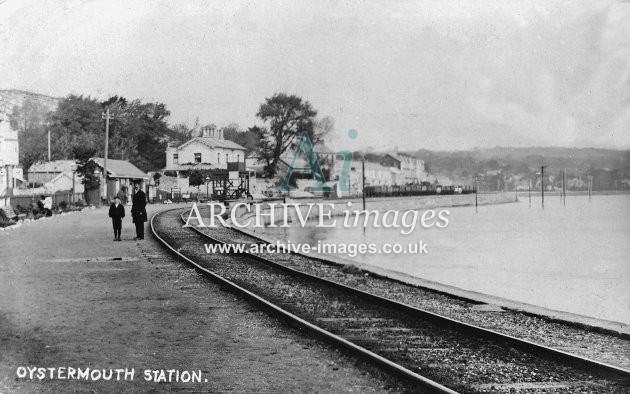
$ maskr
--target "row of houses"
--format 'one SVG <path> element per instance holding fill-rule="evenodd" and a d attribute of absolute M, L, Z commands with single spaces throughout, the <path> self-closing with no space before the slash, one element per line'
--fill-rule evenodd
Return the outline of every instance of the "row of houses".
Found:
<path fill-rule="evenodd" d="M 166 170 L 177 175 L 177 186 L 183 190 L 189 190 L 187 174 L 191 169 L 212 170 L 227 170 L 246 171 L 252 173 L 260 172 L 265 164 L 254 157 L 245 158 L 246 149 L 232 141 L 225 139 L 222 131 L 212 127 L 205 127 L 201 129 L 201 135 L 177 146 L 169 146 L 166 151 Z M 424 161 L 413 156 L 401 153 L 388 153 L 378 162 L 365 162 L 365 177 L 367 185 L 380 185 L 387 186 L 419 183 L 427 179 L 428 175 L 425 170 Z M 329 173 L 329 181 L 338 181 L 343 163 L 337 155 L 323 143 L 314 145 L 314 152 L 318 157 L 322 168 Z M 280 159 L 281 164 L 280 173 L 289 166 L 293 159 L 293 152 L 286 152 Z M 350 171 L 358 172 L 362 169 L 355 162 Z M 297 162 L 297 166 L 307 166 L 306 161 L 302 159 Z"/>
<path fill-rule="evenodd" d="M 42 185 L 47 191 L 71 191 L 74 193 L 84 193 L 84 188 L 81 178 L 77 173 L 77 163 L 73 160 L 58 160 L 54 161 L 34 163 L 28 170 L 28 179 L 29 183 Z M 131 198 L 132 184 L 139 181 L 144 186 L 149 180 L 149 176 L 131 163 L 123 160 L 107 159 L 107 182 L 103 184 L 102 195 L 109 199 L 123 191 Z M 105 164 L 103 158 L 96 157 L 91 159 L 96 165 L 97 171 L 101 174 L 103 173 Z"/>
<path fill-rule="evenodd" d="M 166 150 L 166 167 L 161 171 L 174 176 L 174 182 L 168 182 L 164 179 L 163 185 L 184 192 L 192 191 L 188 181 L 188 175 L 192 169 L 207 170 L 220 170 L 246 172 L 253 175 L 261 170 L 264 164 L 258 159 L 246 156 L 246 149 L 242 146 L 224 138 L 223 131 L 212 127 L 202 127 L 200 136 L 178 145 L 170 144 Z M 68 191 L 75 193 L 84 193 L 84 187 L 76 171 L 78 165 L 72 160 L 60 160 L 35 163 L 28 170 L 28 179 L 25 179 L 19 166 L 19 152 L 17 131 L 11 129 L 8 120 L 5 116 L 0 118 L 0 187 L 0 194 L 11 188 L 15 188 L 26 183 L 41 185 L 47 192 Z M 365 175 L 366 185 L 381 185 L 385 186 L 418 183 L 426 179 L 427 175 L 424 166 L 424 162 L 412 156 L 400 153 L 388 153 L 378 162 L 365 162 Z M 110 199 L 122 190 L 130 195 L 133 181 L 139 181 L 145 186 L 152 184 L 151 177 L 127 161 L 107 159 L 107 181 L 102 181 L 101 197 Z M 329 182 L 338 180 L 342 163 L 335 153 L 323 144 L 317 144 L 315 151 L 330 175 Z M 102 175 L 105 165 L 103 158 L 94 157 L 93 159 Z M 285 157 L 280 158 L 285 169 L 292 158 L 292 152 L 287 152 Z M 355 162 L 351 170 L 356 181 L 360 168 Z"/>

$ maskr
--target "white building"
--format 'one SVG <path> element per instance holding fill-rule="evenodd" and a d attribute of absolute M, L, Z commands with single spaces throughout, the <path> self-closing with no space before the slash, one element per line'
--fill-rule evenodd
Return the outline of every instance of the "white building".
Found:
<path fill-rule="evenodd" d="M 245 167 L 245 155 L 246 149 L 238 144 L 232 141 L 224 139 L 223 131 L 209 126 L 201 128 L 202 133 L 200 137 L 196 137 L 178 146 L 169 146 L 166 150 L 166 171 L 173 171 L 177 173 L 177 186 L 185 193 L 189 188 L 187 174 L 189 170 L 199 169 L 201 170 L 228 169 L 228 163 L 242 163 L 236 167 L 244 171 Z"/>
<path fill-rule="evenodd" d="M 381 164 L 386 167 L 395 167 L 400 170 L 399 178 L 394 181 L 394 183 L 399 185 L 419 183 L 426 180 L 428 176 L 427 172 L 425 170 L 424 161 L 408 154 L 400 153 L 389 153 L 381 160 Z"/>
<path fill-rule="evenodd" d="M 369 162 L 365 161 L 365 180 L 366 186 L 390 186 L 396 183 L 396 180 L 401 171 L 394 167 L 385 167 L 379 163 Z"/>
<path fill-rule="evenodd" d="M 21 169 L 19 169 L 19 150 L 17 130 L 13 130 L 10 126 L 8 117 L 3 113 L 0 112 L 0 197 L 10 196 L 10 189 L 15 187 L 21 173 Z M 1 198 L 3 205 L 5 199 Z"/>
<path fill-rule="evenodd" d="M 222 130 L 218 130 L 212 127 L 205 127 L 201 129 L 202 136 L 194 138 L 178 146 L 168 146 L 166 153 L 166 170 L 181 171 L 195 168 L 212 169 L 227 169 L 227 162 L 244 162 L 246 149 L 232 141 L 224 139 Z"/>
<path fill-rule="evenodd" d="M 73 160 L 53 160 L 55 161 L 37 162 L 32 164 L 28 171 L 27 177 L 29 182 L 34 183 L 39 183 L 44 184 L 51 181 L 54 178 L 63 173 L 73 173 L 77 168 L 77 163 Z"/>

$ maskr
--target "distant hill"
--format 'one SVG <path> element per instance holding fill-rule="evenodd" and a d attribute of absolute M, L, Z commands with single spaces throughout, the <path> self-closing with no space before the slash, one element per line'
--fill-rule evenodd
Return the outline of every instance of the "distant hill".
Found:
<path fill-rule="evenodd" d="M 501 165 L 521 166 L 525 165 L 530 168 L 536 168 L 544 165 L 552 169 L 580 171 L 592 167 L 604 169 L 617 169 L 630 171 L 630 150 L 617 150 L 590 148 L 533 147 L 527 148 L 493 147 L 495 148 L 477 148 L 473 150 L 449 152 L 425 150 L 420 150 L 409 153 L 424 160 L 437 170 L 452 170 L 456 168 L 470 167 L 475 163 L 492 162 L 496 161 Z"/>
<path fill-rule="evenodd" d="M 25 101 L 30 100 L 41 104 L 47 108 L 47 110 L 51 111 L 55 109 L 61 99 L 41 94 L 25 91 L 13 89 L 6 90 L 0 90 L 0 113 L 9 114 L 13 111 L 14 106 L 22 106 Z"/>

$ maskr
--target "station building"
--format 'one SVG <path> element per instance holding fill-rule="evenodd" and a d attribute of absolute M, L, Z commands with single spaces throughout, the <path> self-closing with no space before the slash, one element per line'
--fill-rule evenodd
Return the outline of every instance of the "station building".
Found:
<path fill-rule="evenodd" d="M 169 146 L 166 150 L 166 164 L 165 171 L 175 172 L 177 178 L 176 187 L 185 192 L 189 191 L 188 174 L 190 170 L 220 170 L 245 171 L 245 156 L 246 148 L 234 142 L 224 138 L 223 131 L 212 126 L 206 126 L 201 129 L 201 136 L 192 139 L 178 146 Z"/>

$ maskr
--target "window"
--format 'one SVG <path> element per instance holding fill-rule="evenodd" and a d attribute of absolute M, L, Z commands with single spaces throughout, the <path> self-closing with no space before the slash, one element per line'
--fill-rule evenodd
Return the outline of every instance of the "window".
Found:
<path fill-rule="evenodd" d="M 220 163 L 221 161 L 221 154 L 219 151 L 217 154 L 217 163 Z"/>
<path fill-rule="evenodd" d="M 194 153 L 194 162 L 197 163 L 201 163 L 201 153 Z"/>
<path fill-rule="evenodd" d="M 176 153 L 174 154 L 173 155 L 173 162 L 174 164 L 178 164 L 178 154 Z"/>

